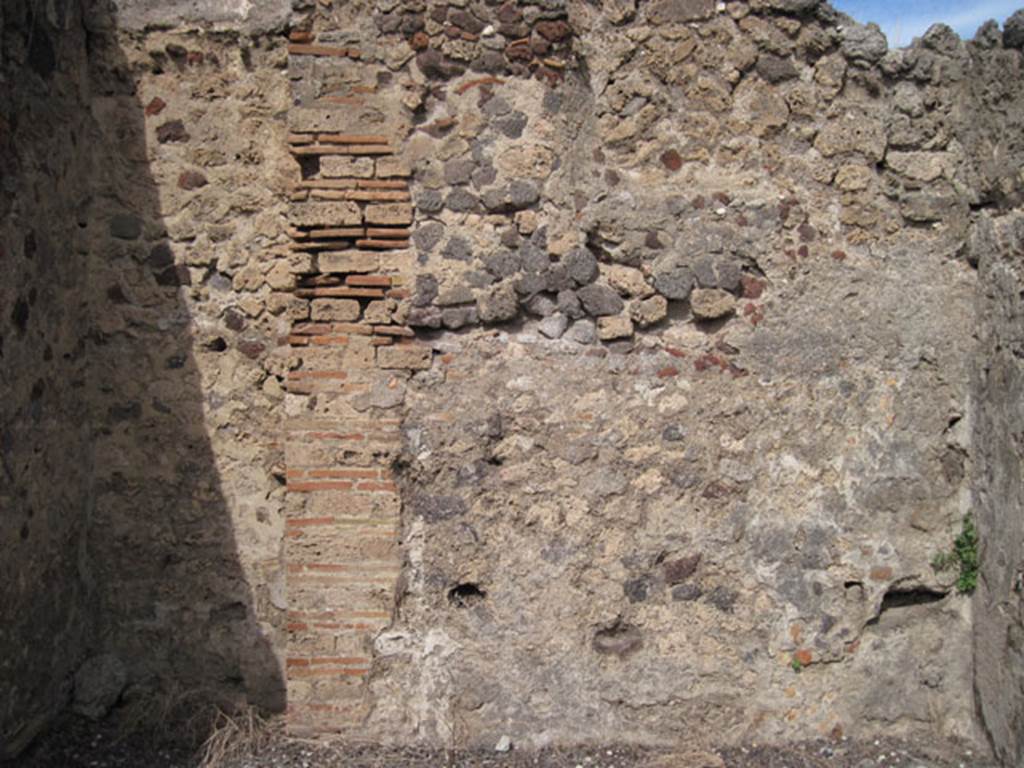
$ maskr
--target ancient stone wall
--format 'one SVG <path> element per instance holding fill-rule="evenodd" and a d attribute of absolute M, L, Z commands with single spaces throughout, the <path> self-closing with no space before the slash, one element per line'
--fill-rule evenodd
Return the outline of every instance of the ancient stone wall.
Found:
<path fill-rule="evenodd" d="M 53 15 L 34 12 L 30 3 L 4 3 L 0 11 L 0 178 L 0 261 L 6 276 L 0 289 L 0 386 L 5 394 L 0 403 L 0 582 L 0 688 L 0 758 L 20 749 L 66 701 L 69 676 L 84 657 L 91 614 L 95 606 L 94 586 L 84 559 L 91 477 L 90 426 L 80 405 L 87 384 L 88 366 L 83 329 L 86 314 L 81 287 L 87 276 L 87 239 L 81 231 L 94 160 L 90 153 L 72 151 L 89 133 L 87 69 L 81 16 L 71 8 Z"/>
<path fill-rule="evenodd" d="M 282 677 L 272 647 L 286 617 L 281 555 L 283 454 L 278 434 L 283 393 L 273 370 L 277 320 L 268 297 L 281 274 L 272 272 L 274 256 L 284 245 L 281 193 L 285 172 L 283 46 L 274 40 L 183 30 L 138 35 L 110 27 L 94 76 L 92 107 L 112 156 L 107 183 L 113 217 L 90 277 L 108 296 L 95 318 L 106 341 L 90 355 L 97 374 L 96 501 L 89 552 L 101 585 L 100 633 L 104 647 L 125 661 L 131 681 L 171 696 L 282 708 Z"/>
<path fill-rule="evenodd" d="M 981 217 L 972 234 L 971 244 L 980 261 L 979 313 L 982 318 L 979 354 L 974 371 L 973 432 L 977 455 L 977 470 L 973 488 L 973 506 L 982 536 L 981 567 L 975 614 L 976 691 L 983 720 L 1000 757 L 1008 765 L 1020 765 L 1024 757 L 1024 744 L 1021 739 L 1024 712 L 1021 699 L 1024 643 L 1024 619 L 1020 597 L 1024 587 L 1024 521 L 1020 513 L 1024 503 L 1021 457 L 1024 450 L 1024 346 L 1024 272 L 1024 223 L 1018 210 L 1014 215 Z"/>
<path fill-rule="evenodd" d="M 286 63 L 282 38 L 187 28 L 146 33 L 115 27 L 114 9 L 102 3 L 5 4 L 2 245 L 6 279 L 3 290 L 3 485 L 2 677 L 2 753 L 16 752 L 64 706 L 99 717 L 115 704 L 157 716 L 253 704 L 274 712 L 284 706 L 283 671 L 273 647 L 284 630 L 286 603 L 281 559 L 284 485 L 283 450 L 279 437 L 283 392 L 272 355 L 279 335 L 271 295 L 273 254 L 285 246 L 284 181 L 291 169 L 285 145 Z"/>
<path fill-rule="evenodd" d="M 302 394 L 304 409 L 327 415 L 387 414 L 401 419 L 402 450 L 377 453 L 393 464 L 401 504 L 373 520 L 399 529 L 401 568 L 388 628 L 324 616 L 314 645 L 306 617 L 297 615 L 288 649 L 294 725 L 385 739 L 487 745 L 505 734 L 523 745 L 607 738 L 659 741 L 891 734 L 982 741 L 971 699 L 971 602 L 932 561 L 949 547 L 970 508 L 971 440 L 967 422 L 977 275 L 963 249 L 973 209 L 1013 207 L 1019 191 L 1019 51 L 1003 48 L 1000 31 L 987 26 L 970 46 L 938 26 L 908 51 L 888 51 L 880 33 L 813 3 L 660 3 L 350 4 L 301 19 L 293 36 L 293 142 L 303 175 L 291 214 L 309 262 L 292 262 L 313 310 L 331 300 L 363 329 L 296 323 L 296 377 L 334 376 L 317 345 L 349 345 L 328 358 L 356 368 L 411 369 L 354 381 L 349 399 Z M 315 578 L 320 608 L 347 602 L 380 611 L 390 594 L 373 581 L 394 571 L 392 550 L 379 563 L 331 538 L 291 551 L 303 609 Z M 368 155 L 396 146 L 412 173 L 412 257 L 354 230 L 317 243 L 309 227 L 371 227 L 361 179 L 382 181 Z M 295 468 L 297 540 L 376 506 L 345 467 L 352 449 L 332 467 Z M 418 339 L 353 358 L 356 349 L 411 334 L 371 321 L 384 306 Z M 359 293 L 368 248 L 388 248 L 374 296 Z M 378 304 L 395 285 L 412 290 L 408 304 Z M 339 420 L 326 435 L 358 433 Z M 405 346 L 401 364 L 382 362 Z"/>
<path fill-rule="evenodd" d="M 5 175 L 0 242 L 12 275 L 3 290 L 3 458 L 3 624 L 4 678 L 16 693 L 1 720 L 6 752 L 15 751 L 67 703 L 95 713 L 152 699 L 288 710 L 293 732 L 447 746 L 620 740 L 656 743 L 895 735 L 993 745 L 1012 762 L 1020 702 L 972 656 L 1015 659 L 1019 561 L 1015 343 L 1021 178 L 1021 40 L 987 24 L 970 44 L 938 26 L 907 50 L 889 51 L 882 36 L 814 0 L 433 2 L 122 3 L 33 15 L 28 5 L 4 10 L 4 98 L 17 106 L 2 133 Z M 933 566 L 973 511 L 983 538 L 982 584 L 974 601 L 956 591 L 956 574 Z"/>

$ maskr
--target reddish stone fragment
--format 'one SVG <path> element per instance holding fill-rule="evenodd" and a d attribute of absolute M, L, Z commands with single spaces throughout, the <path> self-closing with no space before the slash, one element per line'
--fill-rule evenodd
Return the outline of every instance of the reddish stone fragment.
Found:
<path fill-rule="evenodd" d="M 675 149 L 671 149 L 664 152 L 660 157 L 660 159 L 664 166 L 671 171 L 678 171 L 682 167 L 683 161 L 681 156 Z"/>
<path fill-rule="evenodd" d="M 159 97 L 154 97 L 145 108 L 145 116 L 154 116 L 163 111 L 166 106 L 166 102 Z"/>
<path fill-rule="evenodd" d="M 542 37 L 535 34 L 531 39 L 530 47 L 534 54 L 538 56 L 544 56 L 550 51 L 551 45 L 549 41 Z"/>
<path fill-rule="evenodd" d="M 752 299 L 760 298 L 765 288 L 765 283 L 764 281 L 748 275 L 741 276 L 742 294 L 743 298 Z"/>
<path fill-rule="evenodd" d="M 178 179 L 178 187 L 184 190 L 193 190 L 204 186 L 208 184 L 206 177 L 199 171 L 192 170 L 188 170 L 181 173 Z"/>
<path fill-rule="evenodd" d="M 533 54 L 528 41 L 518 41 L 507 46 L 505 53 L 508 59 L 514 61 L 516 60 L 528 62 L 533 59 Z"/>
<path fill-rule="evenodd" d="M 157 140 L 161 143 L 178 142 L 185 142 L 189 140 L 190 136 L 187 132 L 181 120 L 172 120 L 158 127 L 156 133 Z"/>
<path fill-rule="evenodd" d="M 547 40 L 553 42 L 558 42 L 571 36 L 571 29 L 565 21 L 559 20 L 554 21 L 542 21 L 537 23 L 534 28 L 536 32 Z"/>
<path fill-rule="evenodd" d="M 264 344 L 258 341 L 243 340 L 238 342 L 237 347 L 240 351 L 248 357 L 254 359 L 264 352 L 265 348 Z"/>
<path fill-rule="evenodd" d="M 889 566 L 875 566 L 871 568 L 869 575 L 873 581 L 887 581 L 892 579 L 893 575 L 893 569 Z"/>
<path fill-rule="evenodd" d="M 673 585 L 681 583 L 687 579 L 695 573 L 703 556 L 700 552 L 696 554 L 665 562 L 663 565 L 663 572 L 667 583 Z"/>
<path fill-rule="evenodd" d="M 515 2 L 504 2 L 499 8 L 497 12 L 497 19 L 503 24 L 514 24 L 522 19 L 522 13 Z"/>

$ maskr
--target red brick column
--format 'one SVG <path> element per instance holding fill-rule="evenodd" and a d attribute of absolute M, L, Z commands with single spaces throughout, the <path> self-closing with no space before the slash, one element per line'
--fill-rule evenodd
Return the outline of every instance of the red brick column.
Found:
<path fill-rule="evenodd" d="M 291 194 L 291 267 L 295 286 L 288 308 L 291 326 L 287 342 L 295 351 L 287 377 L 286 453 L 287 491 L 286 559 L 290 610 L 287 673 L 290 729 L 296 733 L 342 732 L 360 724 L 369 707 L 364 683 L 370 668 L 373 636 L 390 622 L 400 563 L 398 549 L 400 500 L 389 469 L 398 448 L 402 397 L 407 370 L 431 367 L 431 350 L 414 342 L 414 332 L 403 324 L 406 290 L 414 258 L 408 249 L 412 214 L 407 170 L 395 155 L 395 137 L 345 129 L 336 114 L 314 115 L 289 135 L 290 150 L 297 161 L 296 183 Z M 358 52 L 318 45 L 292 45 L 292 56 L 353 56 Z M 333 130 L 321 130 L 326 120 Z"/>

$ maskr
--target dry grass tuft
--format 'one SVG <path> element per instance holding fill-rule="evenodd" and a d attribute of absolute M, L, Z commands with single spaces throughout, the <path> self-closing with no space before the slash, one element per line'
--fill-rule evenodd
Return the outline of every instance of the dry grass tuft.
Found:
<path fill-rule="evenodd" d="M 250 707 L 234 715 L 219 711 L 214 719 L 210 734 L 203 743 L 201 750 L 201 757 L 198 768 L 220 768 L 248 757 L 256 757 L 270 746 L 278 736 L 277 730 L 272 723 L 259 715 L 253 708 Z"/>

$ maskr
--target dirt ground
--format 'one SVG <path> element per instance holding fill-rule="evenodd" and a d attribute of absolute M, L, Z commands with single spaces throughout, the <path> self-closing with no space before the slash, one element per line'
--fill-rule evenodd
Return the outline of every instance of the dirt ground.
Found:
<path fill-rule="evenodd" d="M 443 751 L 409 748 L 398 749 L 346 744 L 314 742 L 285 738 L 276 725 L 262 732 L 256 742 L 243 738 L 215 739 L 208 754 L 177 739 L 175 732 L 125 734 L 115 723 L 94 723 L 78 718 L 69 718 L 38 740 L 27 753 L 9 765 L 19 768 L 684 768 L 995 768 L 995 764 L 963 749 L 935 744 L 925 745 L 886 740 L 867 742 L 844 741 L 818 741 L 776 746 L 752 744 L 718 750 L 670 752 L 623 745 L 595 746 L 528 751 L 512 748 L 508 751 Z"/>

